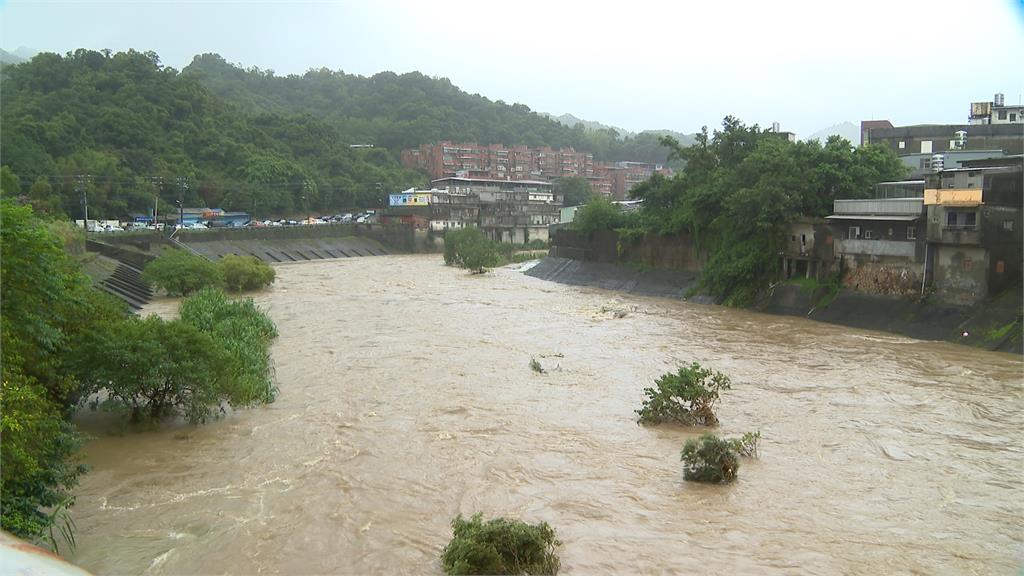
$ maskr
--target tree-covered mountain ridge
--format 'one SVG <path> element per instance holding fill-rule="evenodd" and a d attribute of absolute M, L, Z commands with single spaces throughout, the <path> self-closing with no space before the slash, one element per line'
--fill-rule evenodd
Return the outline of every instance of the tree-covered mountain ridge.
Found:
<path fill-rule="evenodd" d="M 255 68 L 243 69 L 214 54 L 200 55 L 182 71 L 163 65 L 154 52 L 77 50 L 66 54 L 40 53 L 26 63 L 3 66 L 3 97 L 0 101 L 2 164 L 20 179 L 15 188 L 40 210 L 81 219 L 86 198 L 91 217 L 114 218 L 150 212 L 156 204 L 161 214 L 175 210 L 176 202 L 252 211 L 258 216 L 378 206 L 383 192 L 427 185 L 427 175 L 400 167 L 400 150 L 442 140 L 561 147 L 593 152 L 597 159 L 664 161 L 666 153 L 654 134 L 620 139 L 607 132 L 566 127 L 519 104 L 510 105 L 461 91 L 449 81 L 413 73 L 398 75 L 387 71 L 367 77 L 323 69 L 282 77 Z M 352 144 L 374 144 L 375 148 L 351 148 Z"/>
<path fill-rule="evenodd" d="M 311 115 L 335 127 L 349 144 L 371 144 L 385 148 L 397 155 L 400 151 L 443 140 L 489 144 L 567 147 L 593 153 L 598 160 L 627 160 L 664 163 L 668 152 L 658 143 L 658 137 L 669 131 L 646 131 L 636 135 L 594 123 L 564 121 L 568 116 L 553 118 L 520 103 L 510 104 L 461 90 L 447 78 L 429 77 L 418 72 L 399 74 L 385 71 L 367 77 L 324 68 L 312 69 L 301 75 L 277 76 L 273 71 L 231 64 L 218 54 L 203 54 L 196 57 L 181 73 L 195 78 L 213 93 L 251 112 L 303 113 Z M 673 133 L 684 144 L 692 143 L 692 136 Z"/>

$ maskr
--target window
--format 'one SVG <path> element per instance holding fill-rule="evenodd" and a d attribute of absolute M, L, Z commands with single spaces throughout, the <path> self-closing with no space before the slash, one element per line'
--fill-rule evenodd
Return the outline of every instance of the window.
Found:
<path fill-rule="evenodd" d="M 921 141 L 920 146 L 920 153 L 932 153 L 932 141 L 924 140 L 926 141 Z"/>
<path fill-rule="evenodd" d="M 1001 120 L 1006 120 L 1007 118 L 1007 111 L 1003 110 L 1002 110 L 998 112 L 998 119 Z"/>
<path fill-rule="evenodd" d="M 976 212 L 968 212 L 963 214 L 965 217 L 963 225 L 969 227 L 976 227 Z"/>
<path fill-rule="evenodd" d="M 905 149 L 906 145 L 906 142 L 904 141 L 899 141 L 898 144 L 898 148 L 901 150 Z"/>
<path fill-rule="evenodd" d="M 1017 116 L 1015 113 L 1011 113 L 1009 118 L 1010 122 L 1016 122 Z"/>
<path fill-rule="evenodd" d="M 907 239 L 913 240 L 916 239 L 916 227 L 914 226 L 908 226 L 907 229 Z"/>
<path fill-rule="evenodd" d="M 1013 229 L 1013 220 L 1004 220 L 1002 224 L 1002 229 L 1008 231 L 1012 231 Z"/>
<path fill-rule="evenodd" d="M 863 235 L 864 239 L 871 239 L 873 238 L 873 234 L 872 230 L 864 230 Z"/>
<path fill-rule="evenodd" d="M 951 211 L 947 213 L 947 223 L 946 223 L 948 227 L 953 227 L 957 226 L 958 221 L 956 212 Z"/>
<path fill-rule="evenodd" d="M 848 239 L 857 239 L 860 233 L 860 228 L 855 226 L 848 227 Z"/>

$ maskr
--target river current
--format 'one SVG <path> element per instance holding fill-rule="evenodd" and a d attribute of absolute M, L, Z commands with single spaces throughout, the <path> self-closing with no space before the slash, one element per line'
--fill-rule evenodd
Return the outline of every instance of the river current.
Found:
<path fill-rule="evenodd" d="M 449 522 L 458 513 L 548 521 L 558 531 L 563 572 L 580 574 L 1013 574 L 1020 570 L 1024 537 L 1024 363 L 1016 356 L 746 311 L 552 284 L 504 267 L 482 276 L 443 266 L 439 255 L 360 258 L 279 265 L 276 285 L 254 297 L 277 323 L 280 336 L 272 347 L 280 393 L 275 404 L 234 413 L 205 427 L 178 425 L 141 433 L 109 434 L 103 421 L 84 414 L 83 425 L 96 437 L 84 449 L 91 470 L 76 491 L 77 550 L 69 560 L 99 574 L 440 574 L 439 553 L 451 537 Z M 693 360 L 733 378 L 718 407 L 719 435 L 761 431 L 760 458 L 742 459 L 737 482 L 722 487 L 684 482 L 678 455 L 686 439 L 703 430 L 637 426 L 634 411 L 654 378 Z M 173 317 L 178 301 L 154 302 L 146 311 Z M 547 373 L 530 370 L 534 357 Z"/>

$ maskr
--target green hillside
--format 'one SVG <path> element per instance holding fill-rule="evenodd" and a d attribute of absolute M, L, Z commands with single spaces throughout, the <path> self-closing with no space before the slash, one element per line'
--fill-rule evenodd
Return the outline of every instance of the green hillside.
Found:
<path fill-rule="evenodd" d="M 197 56 L 183 71 L 183 75 L 194 77 L 212 92 L 248 111 L 290 114 L 311 114 L 331 126 L 350 144 L 371 144 L 386 148 L 396 155 L 402 150 L 441 140 L 487 144 L 570 147 L 594 153 L 597 160 L 625 160 L 664 162 L 668 153 L 657 141 L 658 134 L 652 132 L 621 136 L 611 130 L 590 128 L 584 124 L 569 126 L 547 115 L 534 112 L 523 104 L 509 104 L 462 91 L 445 78 L 432 78 L 416 72 L 399 75 L 387 71 L 366 77 L 325 69 L 311 70 L 302 75 L 281 76 L 255 68 L 243 69 L 227 62 L 217 54 Z"/>
<path fill-rule="evenodd" d="M 250 112 L 213 94 L 191 76 L 161 65 L 156 54 L 135 52 L 113 53 L 79 50 L 64 56 L 41 53 L 28 63 L 4 68 L 2 112 L 2 163 L 20 178 L 22 193 L 53 210 L 80 218 L 80 188 L 86 188 L 91 217 L 114 218 L 134 212 L 148 212 L 159 196 L 161 213 L 174 209 L 174 201 L 183 197 L 185 204 L 252 210 L 262 216 L 304 211 L 306 202 L 312 210 L 351 206 L 373 206 L 379 203 L 378 189 L 394 190 L 426 182 L 424 175 L 402 169 L 394 157 L 381 149 L 350 149 L 335 129 L 310 115 Z M 91 175 L 91 179 L 79 180 L 81 174 Z"/>
<path fill-rule="evenodd" d="M 91 218 L 115 218 L 151 211 L 157 202 L 161 213 L 174 211 L 179 198 L 188 206 L 203 205 L 251 211 L 262 217 L 380 205 L 384 192 L 428 184 L 426 175 L 400 167 L 400 150 L 440 140 L 564 147 L 593 152 L 598 159 L 664 162 L 666 153 L 653 132 L 621 138 L 614 131 L 567 127 L 520 104 L 510 105 L 464 92 L 445 79 L 430 78 L 418 73 L 398 75 L 386 71 L 368 78 L 320 68 L 299 76 L 276 77 L 272 72 L 236 67 L 215 54 L 200 55 L 182 71 L 161 65 L 156 53 L 79 50 L 63 56 L 44 52 L 28 62 L 3 67 L 1 163 L 18 177 L 21 195 L 29 197 L 38 209 L 77 218 L 82 216 L 81 196 L 87 196 Z M 374 148 L 350 148 L 351 144 L 373 144 Z"/>

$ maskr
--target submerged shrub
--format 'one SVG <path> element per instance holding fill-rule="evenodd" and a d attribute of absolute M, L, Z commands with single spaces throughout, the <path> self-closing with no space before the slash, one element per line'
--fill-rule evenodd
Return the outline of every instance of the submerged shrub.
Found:
<path fill-rule="evenodd" d="M 677 373 L 667 373 L 655 380 L 655 387 L 649 387 L 644 390 L 646 397 L 641 408 L 637 411 L 639 424 L 659 424 L 665 422 L 674 422 L 685 425 L 701 425 L 710 426 L 719 423 L 713 409 L 719 398 L 719 390 L 730 389 L 730 380 L 724 374 L 702 367 L 697 363 L 693 363 L 689 366 L 681 367 Z"/>
<path fill-rule="evenodd" d="M 712 483 L 727 483 L 732 481 L 736 478 L 739 465 L 738 458 L 731 442 L 706 433 L 699 438 L 692 438 L 687 441 L 681 453 L 681 460 L 684 464 L 684 478 L 689 481 Z"/>
<path fill-rule="evenodd" d="M 248 406 L 271 402 L 275 399 L 277 390 L 273 380 L 269 344 L 278 334 L 272 320 L 249 299 L 234 301 L 218 290 L 205 289 L 182 301 L 181 310 L 181 320 L 212 336 L 215 341 L 225 352 L 230 359 L 228 385 L 225 391 L 232 406 Z"/>
<path fill-rule="evenodd" d="M 442 553 L 441 560 L 446 573 L 452 575 L 479 574 L 510 574 L 555 575 L 559 570 L 560 562 L 553 549 L 560 544 L 553 529 L 545 522 L 533 525 L 517 520 L 498 518 L 483 522 L 481 514 L 476 514 L 468 521 L 460 515 L 452 521 L 453 537 Z"/>
<path fill-rule="evenodd" d="M 762 433 L 758 432 L 748 432 L 744 434 L 739 438 L 731 438 L 727 440 L 734 451 L 741 456 L 750 457 L 757 457 L 759 441 Z"/>
<path fill-rule="evenodd" d="M 222 287 L 224 282 L 222 270 L 216 264 L 205 258 L 184 250 L 170 250 L 147 265 L 143 272 L 144 280 L 164 290 L 171 296 L 186 296 L 206 287 Z"/>
<path fill-rule="evenodd" d="M 455 230 L 449 230 L 445 235 L 445 243 L 444 260 L 446 264 L 468 269 L 475 273 L 483 273 L 487 268 L 496 266 L 501 263 L 501 255 L 495 243 L 485 237 L 483 233 L 477 228 L 463 228 Z"/>
<path fill-rule="evenodd" d="M 219 263 L 223 276 L 225 285 L 228 290 L 236 292 L 260 289 L 273 283 L 275 278 L 275 272 L 272 267 L 254 256 L 240 256 L 231 254 L 222 258 Z"/>

